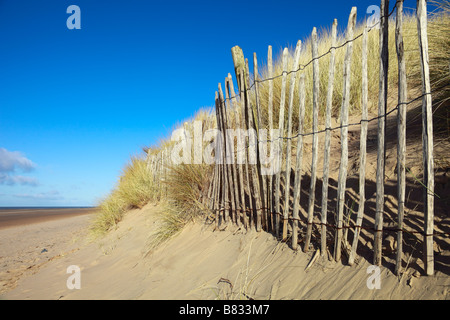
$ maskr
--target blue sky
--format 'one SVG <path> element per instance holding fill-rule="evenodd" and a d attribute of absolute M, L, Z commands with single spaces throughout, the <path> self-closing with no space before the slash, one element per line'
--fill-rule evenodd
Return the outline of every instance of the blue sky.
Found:
<path fill-rule="evenodd" d="M 93 206 L 113 188 L 123 167 L 132 155 L 142 154 L 142 147 L 157 144 L 158 140 L 169 135 L 175 125 L 192 116 L 201 108 L 213 106 L 216 85 L 234 70 L 230 50 L 235 45 L 241 46 L 250 63 L 254 51 L 262 61 L 267 57 L 267 46 L 272 44 L 275 56 L 286 46 L 293 46 L 298 40 L 308 37 L 313 27 L 330 27 L 334 18 L 338 19 L 341 30 L 346 26 L 351 7 L 357 5 L 359 21 L 370 16 L 366 12 L 369 5 L 379 5 L 379 1 L 350 0 L 346 1 L 167 1 L 144 1 L 54 0 L 38 1 L 0 0 L 0 206 Z M 70 5 L 77 5 L 81 10 L 81 29 L 68 29 L 66 23 L 70 15 L 66 11 Z M 406 1 L 405 6 L 415 7 L 415 1 Z"/>

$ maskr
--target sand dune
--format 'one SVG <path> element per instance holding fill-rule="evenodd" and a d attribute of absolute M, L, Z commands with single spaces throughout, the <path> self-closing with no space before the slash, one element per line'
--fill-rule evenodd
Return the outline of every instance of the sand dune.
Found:
<path fill-rule="evenodd" d="M 330 261 L 325 257 L 319 257 L 312 266 L 305 270 L 314 253 L 293 252 L 287 244 L 278 242 L 270 233 L 251 231 L 246 232 L 234 228 L 224 231 L 213 232 L 212 228 L 199 223 L 191 223 L 178 235 L 157 249 L 149 252 L 149 237 L 158 225 L 157 211 L 161 208 L 149 204 L 141 210 L 131 210 L 116 229 L 103 238 L 90 243 L 82 238 L 75 242 L 77 250 L 48 262 L 35 274 L 22 277 L 15 288 L 4 292 L 1 299 L 266 299 L 276 300 L 285 299 L 449 299 L 450 276 L 438 270 L 434 277 L 418 276 L 417 267 L 411 264 L 400 281 L 389 268 L 382 267 L 380 271 L 380 289 L 370 289 L 366 283 L 372 274 L 366 271 L 371 264 L 366 259 L 360 259 L 359 263 L 352 267 Z M 74 264 L 80 268 L 80 289 L 68 289 L 66 283 L 69 275 L 66 268 Z"/>

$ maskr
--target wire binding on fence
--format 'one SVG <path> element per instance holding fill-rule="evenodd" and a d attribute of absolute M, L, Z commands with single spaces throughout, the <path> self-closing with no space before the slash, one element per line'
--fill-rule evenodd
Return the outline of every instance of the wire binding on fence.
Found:
<path fill-rule="evenodd" d="M 398 110 L 400 105 L 408 105 L 424 97 L 424 96 L 432 94 L 434 92 L 441 90 L 445 88 L 450 87 L 450 84 L 446 84 L 441 86 L 430 91 L 431 92 L 424 93 L 409 101 L 404 103 L 400 103 L 396 105 L 393 109 L 382 115 L 378 116 L 368 119 L 361 119 L 359 122 L 351 123 L 344 125 L 340 125 L 335 127 L 325 128 L 317 131 L 313 131 L 305 133 L 298 133 L 294 135 L 289 137 L 285 136 L 280 136 L 274 139 L 259 140 L 258 137 L 250 142 L 250 138 L 248 144 L 242 149 L 236 150 L 236 153 L 239 153 L 251 147 L 255 147 L 259 143 L 264 143 L 275 142 L 281 139 L 286 140 L 294 139 L 300 136 L 306 137 L 311 135 L 323 133 L 328 130 L 332 131 L 340 129 L 345 127 L 349 127 L 358 126 L 362 124 L 362 122 L 367 122 L 369 123 L 384 117 L 385 119 L 389 115 Z"/>

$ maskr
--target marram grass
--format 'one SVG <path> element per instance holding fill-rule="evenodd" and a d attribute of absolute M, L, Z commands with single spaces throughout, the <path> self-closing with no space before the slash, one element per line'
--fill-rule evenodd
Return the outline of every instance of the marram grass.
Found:
<path fill-rule="evenodd" d="M 91 227 L 92 234 L 102 234 L 115 227 L 118 222 L 122 220 L 123 216 L 127 210 L 134 208 L 140 208 L 149 202 L 154 199 L 156 189 L 147 166 L 145 159 L 141 157 L 132 157 L 129 163 L 123 169 L 118 183 L 114 190 L 104 199 L 99 204 L 100 209 L 95 218 Z"/>

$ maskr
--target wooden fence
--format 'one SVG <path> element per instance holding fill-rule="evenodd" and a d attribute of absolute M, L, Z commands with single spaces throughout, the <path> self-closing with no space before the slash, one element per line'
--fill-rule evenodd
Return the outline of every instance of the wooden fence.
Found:
<path fill-rule="evenodd" d="M 356 8 L 352 8 L 346 30 L 345 53 L 343 76 L 344 81 L 340 114 L 340 124 L 336 129 L 331 126 L 332 99 L 335 68 L 337 21 L 333 23 L 331 35 L 332 43 L 329 52 L 328 85 L 326 95 L 325 130 L 319 130 L 319 96 L 320 92 L 319 75 L 319 58 L 317 40 L 317 33 L 315 27 L 312 33 L 312 127 L 310 132 L 304 131 L 305 105 L 305 77 L 299 63 L 301 44 L 299 40 L 294 55 L 294 64 L 289 71 L 287 65 L 287 49 L 283 51 L 282 62 L 283 66 L 282 79 L 278 122 L 279 135 L 265 141 L 246 137 L 245 160 L 243 164 L 237 163 L 234 137 L 228 136 L 226 128 L 240 128 L 257 132 L 262 129 L 272 130 L 274 126 L 273 118 L 273 80 L 272 47 L 268 51 L 268 79 L 259 79 L 257 56 L 253 56 L 253 84 L 250 84 L 250 75 L 248 61 L 239 47 L 232 48 L 238 92 L 235 91 L 231 75 L 226 76 L 224 88 L 219 84 L 215 100 L 216 118 L 224 148 L 221 163 L 215 165 L 212 182 L 208 193 L 210 197 L 210 208 L 215 215 L 216 227 L 220 229 L 231 223 L 248 228 L 255 227 L 257 231 L 263 230 L 274 233 L 284 241 L 291 240 L 292 248 L 296 250 L 300 241 L 305 252 L 309 251 L 314 225 L 319 230 L 321 255 L 327 254 L 331 247 L 327 238 L 330 228 L 334 229 L 333 258 L 337 261 L 341 259 L 341 252 L 345 249 L 349 264 L 354 264 L 361 231 L 365 217 L 365 199 L 367 139 L 369 121 L 377 121 L 376 206 L 373 228 L 373 263 L 380 266 L 382 259 L 383 221 L 385 201 L 384 197 L 386 145 L 386 127 L 388 88 L 388 36 L 389 18 L 395 10 L 389 11 L 389 0 L 382 0 L 379 24 L 379 88 L 378 117 L 368 120 L 367 36 L 370 29 L 366 28 L 362 35 L 355 37 Z M 433 242 L 433 200 L 434 192 L 432 107 L 428 60 L 427 23 L 427 9 L 425 0 L 417 0 L 417 20 L 422 78 L 422 92 L 424 191 L 424 224 L 423 228 L 425 273 L 430 276 L 434 273 Z M 344 216 L 348 171 L 348 142 L 351 66 L 353 59 L 353 41 L 362 36 L 362 91 L 359 157 L 359 199 L 355 225 L 347 224 Z M 405 199 L 406 123 L 407 92 L 402 30 L 403 1 L 396 1 L 395 6 L 396 17 L 395 22 L 396 48 L 398 60 L 398 104 L 390 113 L 396 109 L 398 118 L 397 161 L 397 237 L 396 266 L 395 271 L 398 275 L 402 268 Z M 329 169 L 331 136 L 333 130 L 340 130 L 340 160 L 335 217 L 336 223 L 332 225 L 327 221 L 328 209 Z M 312 156 L 308 197 L 305 217 L 299 215 L 301 191 L 304 136 L 312 136 Z M 259 156 L 269 144 L 278 144 L 279 157 L 274 160 L 284 167 L 273 175 L 263 175 L 264 166 Z M 264 85 L 268 92 L 268 121 L 264 124 L 262 119 L 260 90 Z M 299 99 L 299 129 L 298 133 L 292 133 L 294 99 Z M 321 199 L 315 199 L 318 165 L 323 166 Z M 295 168 L 291 167 L 292 143 L 295 139 L 297 143 Z M 354 231 L 352 246 L 347 245 L 347 232 L 351 227 Z M 248 151 L 255 142 L 256 162 L 250 161 L 252 156 Z M 319 133 L 325 133 L 324 146 L 319 146 Z M 291 195 L 291 173 L 293 175 L 292 210 L 289 204 Z M 305 226 L 299 242 L 299 223 Z M 315 204 L 320 201 L 320 213 L 314 211 Z M 323 163 L 318 163 L 319 152 L 323 152 Z M 282 176 L 287 186 L 282 188 Z M 314 222 L 315 216 L 320 218 L 320 222 Z M 300 96 L 295 96 L 296 86 Z"/>
<path fill-rule="evenodd" d="M 424 221 L 422 234 L 424 244 L 423 257 L 425 273 L 431 276 L 434 272 L 433 240 L 434 198 L 433 138 L 431 90 L 428 64 L 427 9 L 426 0 L 417 0 L 417 11 L 418 43 L 422 76 L 422 94 L 409 102 L 407 98 L 406 73 L 403 40 L 403 0 L 396 2 L 394 8 L 389 13 L 389 0 L 381 0 L 380 21 L 374 26 L 365 28 L 362 34 L 355 36 L 356 8 L 352 8 L 348 20 L 345 42 L 337 47 L 337 20 L 333 22 L 331 32 L 331 46 L 327 52 L 319 56 L 316 27 L 312 30 L 311 41 L 312 60 L 304 65 L 299 65 L 302 42 L 298 40 L 292 65 L 288 70 L 288 50 L 284 49 L 282 57 L 283 72 L 277 76 L 273 74 L 272 46 L 268 48 L 267 67 L 268 75 L 266 79 L 259 79 L 257 56 L 253 54 L 253 81 L 251 85 L 248 61 L 238 46 L 231 48 L 237 83 L 237 93 L 230 73 L 225 79 L 224 87 L 219 83 L 215 96 L 215 111 L 219 135 L 216 139 L 222 141 L 223 148 L 216 155 L 216 162 L 207 194 L 207 204 L 215 217 L 216 228 L 220 230 L 225 228 L 231 223 L 247 229 L 253 227 L 258 231 L 273 232 L 281 241 L 289 241 L 295 251 L 302 242 L 304 253 L 310 249 L 313 238 L 314 226 L 320 237 L 320 252 L 340 262 L 343 249 L 351 266 L 355 262 L 362 229 L 373 233 L 373 264 L 381 266 L 383 233 L 387 231 L 397 233 L 396 263 L 395 272 L 400 275 L 404 258 L 403 243 L 404 227 L 406 176 L 406 108 L 411 103 L 422 98 L 423 194 Z M 396 228 L 384 229 L 385 200 L 386 118 L 397 110 L 397 189 Z M 356 219 L 353 225 L 348 222 L 349 214 L 345 215 L 349 158 L 349 126 L 360 126 L 358 195 Z M 371 121 L 377 121 L 376 206 L 372 227 L 367 227 L 366 200 L 366 169 L 368 126 Z M 368 31 L 379 29 L 379 85 L 378 116 L 368 119 Z M 362 37 L 361 64 L 361 117 L 359 123 L 349 123 L 350 83 L 354 41 Z M 388 84 L 388 39 L 389 17 L 396 12 L 395 27 L 395 39 L 398 64 L 398 104 L 387 112 Z M 154 177 L 159 200 L 167 197 L 167 186 L 163 183 L 167 178 L 171 161 L 169 148 L 165 148 L 149 155 L 147 164 Z M 346 50 L 343 68 L 342 103 L 340 107 L 340 126 L 332 127 L 332 105 L 335 80 L 335 55 L 337 49 Z M 340 135 L 340 154 L 335 211 L 329 210 L 330 168 L 332 133 L 339 130 Z M 305 130 L 305 69 L 309 64 L 312 68 L 312 124 L 310 132 Z M 308 197 L 302 208 L 302 181 L 308 176 L 304 169 L 305 140 L 307 136 L 312 138 L 309 184 L 305 193 Z M 325 55 L 329 56 L 327 93 L 320 93 L 320 78 L 319 62 Z M 265 174 L 266 164 L 261 162 L 261 154 L 265 155 L 269 147 L 275 158 L 271 160 L 282 168 L 273 174 Z M 274 125 L 274 79 L 281 77 L 278 124 Z M 256 132 L 256 138 L 249 135 L 241 136 L 242 131 L 236 130 L 237 141 L 246 141 L 242 150 L 235 149 L 234 136 L 229 135 L 227 128 L 236 128 Z M 319 130 L 319 94 L 326 94 L 324 129 Z M 261 88 L 267 89 L 267 120 L 263 121 Z M 294 99 L 298 99 L 298 132 L 293 132 Z M 323 166 L 321 197 L 316 199 L 319 166 Z M 263 129 L 276 133 L 267 140 L 260 140 L 258 132 Z M 354 229 L 352 245 L 347 242 L 348 229 Z M 296 140 L 295 167 L 292 167 L 292 149 Z M 319 136 L 323 132 L 324 137 L 323 145 L 319 145 Z M 330 214 L 336 218 L 332 225 L 328 220 Z M 319 152 L 323 153 L 323 163 L 318 162 Z M 237 161 L 243 155 L 244 162 Z M 306 214 L 299 215 L 301 208 Z M 320 208 L 320 212 L 314 209 L 316 205 Z"/>

